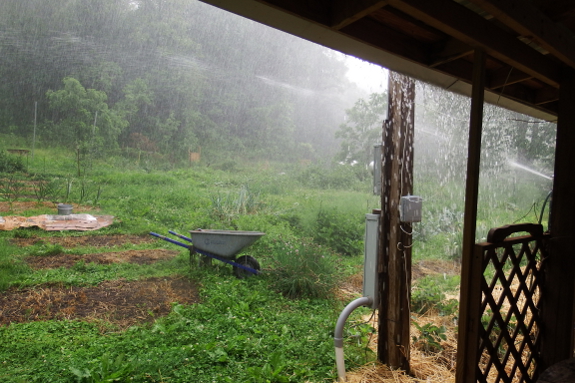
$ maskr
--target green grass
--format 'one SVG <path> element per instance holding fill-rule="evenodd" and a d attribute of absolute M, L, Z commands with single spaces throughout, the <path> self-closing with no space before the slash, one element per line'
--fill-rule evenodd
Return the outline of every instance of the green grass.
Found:
<path fill-rule="evenodd" d="M 61 183 L 59 199 L 90 206 L 93 214 L 113 214 L 116 223 L 92 233 L 50 233 L 34 228 L 0 232 L 0 288 L 40 286 L 48 282 L 69 285 L 92 285 L 119 278 L 131 280 L 184 274 L 199 283 L 202 303 L 193 305 L 173 304 L 172 314 L 148 324 L 121 331 L 103 322 L 63 321 L 34 322 L 0 327 L 0 380 L 4 382 L 87 382 L 114 379 L 139 382 L 169 381 L 228 382 L 325 382 L 335 379 L 332 331 L 345 302 L 337 301 L 329 290 L 339 280 L 361 271 L 364 214 L 379 206 L 379 197 L 371 195 L 371 181 L 358 179 L 353 168 L 335 167 L 325 170 L 281 164 L 247 164 L 240 161 L 233 164 L 206 167 L 199 165 L 179 169 L 169 164 L 137 164 L 132 160 L 116 157 L 96 161 L 78 177 L 76 158 L 72 152 L 37 149 L 35 158 L 27 161 L 29 175 Z M 209 270 L 190 270 L 187 251 L 160 240 L 150 244 L 120 246 L 115 248 L 81 247 L 67 249 L 41 240 L 52 236 L 166 233 L 170 229 L 184 234 L 194 228 L 208 228 L 262 231 L 267 234 L 246 250 L 262 264 L 262 276 L 239 281 L 233 277 L 229 266 L 220 264 Z M 423 197 L 423 221 L 414 225 L 413 261 L 430 258 L 456 261 L 460 255 L 463 224 L 463 182 L 441 183 L 435 179 L 415 176 L 416 193 Z M 537 221 L 538 208 L 546 195 L 545 184 L 507 184 L 504 177 L 481 185 L 478 219 L 478 240 L 492 227 L 521 220 Z M 81 255 L 111 251 L 157 248 L 181 249 L 177 257 L 150 265 L 122 264 L 99 265 L 81 262 L 68 269 L 32 270 L 23 262 L 25 256 L 48 256 L 56 253 Z M 413 309 L 422 312 L 433 306 L 452 316 L 454 307 L 443 299 L 446 292 L 455 291 L 460 279 L 443 275 L 420 280 L 414 289 Z M 348 368 L 374 357 L 364 349 L 372 329 L 362 323 L 347 329 L 353 342 L 345 342 Z M 40 241 L 24 249 L 10 244 L 8 239 L 35 237 Z M 56 213 L 48 208 L 34 208 L 25 215 Z M 357 310 L 348 321 L 355 323 L 364 310 Z"/>

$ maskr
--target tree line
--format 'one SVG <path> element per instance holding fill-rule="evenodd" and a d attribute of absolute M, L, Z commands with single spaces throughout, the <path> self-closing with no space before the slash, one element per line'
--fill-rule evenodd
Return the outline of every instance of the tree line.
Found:
<path fill-rule="evenodd" d="M 341 58 L 330 50 L 196 1 L 181 0 L 66 0 L 51 2 L 40 0 L 11 0 L 0 3 L 0 77 L 0 133 L 32 137 L 35 112 L 39 144 L 62 146 L 103 155 L 112 152 L 150 152 L 175 160 L 187 158 L 189 152 L 200 152 L 209 158 L 233 158 L 239 155 L 256 158 L 294 160 L 300 158 L 315 159 L 334 154 L 337 149 L 334 133 L 343 120 L 345 111 L 362 93 L 344 77 L 347 69 Z"/>

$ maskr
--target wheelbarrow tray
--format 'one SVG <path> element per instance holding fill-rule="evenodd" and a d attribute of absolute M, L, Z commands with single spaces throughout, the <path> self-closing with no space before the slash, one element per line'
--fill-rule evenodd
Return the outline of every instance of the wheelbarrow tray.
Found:
<path fill-rule="evenodd" d="M 244 248 L 253 243 L 266 233 L 261 232 L 247 231 L 217 230 L 205 229 L 193 230 L 190 233 L 194 248 L 225 258 L 232 259 Z"/>

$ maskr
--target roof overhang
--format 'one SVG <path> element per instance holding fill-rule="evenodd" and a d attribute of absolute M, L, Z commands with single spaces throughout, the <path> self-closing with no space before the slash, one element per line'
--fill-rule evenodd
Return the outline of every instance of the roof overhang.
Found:
<path fill-rule="evenodd" d="M 488 85 L 485 90 L 485 101 L 544 120 L 556 121 L 560 71 L 563 66 L 575 66 L 575 34 L 559 21 L 575 16 L 575 4 L 563 8 L 549 6 L 562 0 L 470 0 L 358 0 L 351 2 L 344 0 L 201 0 L 206 3 L 324 46 L 367 61 L 456 93 L 471 96 L 471 77 L 474 48 L 479 47 L 488 53 Z M 537 3 L 548 4 L 545 10 Z M 517 4 L 519 11 L 513 12 Z"/>

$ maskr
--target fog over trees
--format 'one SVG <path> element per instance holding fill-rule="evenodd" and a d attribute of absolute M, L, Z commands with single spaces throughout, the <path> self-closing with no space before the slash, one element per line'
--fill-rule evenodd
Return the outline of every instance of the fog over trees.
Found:
<path fill-rule="evenodd" d="M 196 1 L 180 0 L 75 0 L 55 1 L 33 0 L 13 0 L 0 2 L 0 77 L 0 133 L 31 137 L 34 123 L 34 110 L 37 102 L 37 142 L 41 145 L 59 145 L 73 149 L 93 150 L 101 155 L 112 152 L 152 152 L 175 161 L 187 158 L 189 151 L 202 151 L 203 156 L 214 160 L 241 155 L 248 158 L 292 160 L 302 158 L 312 160 L 330 157 L 338 150 L 335 132 L 344 119 L 345 112 L 358 98 L 368 96 L 345 77 L 347 69 L 341 55 L 322 47 Z"/>

